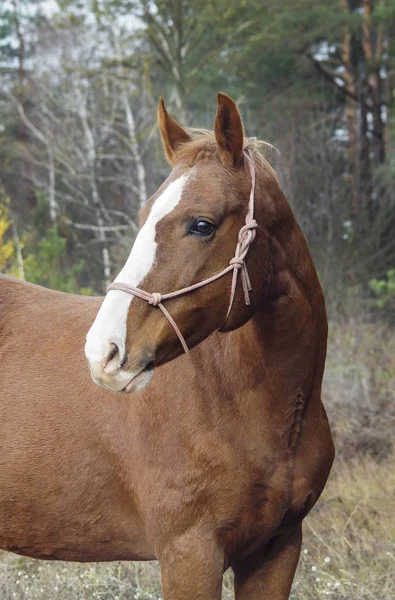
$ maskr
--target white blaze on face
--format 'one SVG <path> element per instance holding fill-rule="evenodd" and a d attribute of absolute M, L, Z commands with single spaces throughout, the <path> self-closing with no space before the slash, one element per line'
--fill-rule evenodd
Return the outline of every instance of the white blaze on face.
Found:
<path fill-rule="evenodd" d="M 157 245 L 155 239 L 157 223 L 173 210 L 180 202 L 185 184 L 188 176 L 184 175 L 172 182 L 156 200 L 144 225 L 137 236 L 126 264 L 114 281 L 121 282 L 137 287 L 150 271 L 155 262 Z M 94 322 L 87 335 L 85 353 L 90 363 L 101 362 L 107 357 L 111 344 L 117 344 L 121 361 L 125 353 L 125 346 L 128 312 L 133 296 L 118 290 L 110 290 L 106 296 Z"/>

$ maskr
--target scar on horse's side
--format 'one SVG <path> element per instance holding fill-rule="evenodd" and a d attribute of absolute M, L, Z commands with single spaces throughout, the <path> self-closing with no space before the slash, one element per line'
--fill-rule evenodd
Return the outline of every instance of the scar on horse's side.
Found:
<path fill-rule="evenodd" d="M 0 356 L 1 360 L 0 425 L 0 548 L 33 557 L 81 561 L 160 560 L 164 600 L 220 600 L 223 571 L 234 568 L 236 600 L 287 600 L 300 553 L 303 519 L 321 494 L 335 456 L 328 422 L 320 399 L 327 343 L 327 321 L 323 293 L 306 243 L 271 165 L 261 156 L 257 142 L 245 138 L 239 110 L 229 96 L 219 94 L 213 133 L 200 134 L 184 130 L 167 112 L 162 100 L 159 107 L 159 126 L 172 173 L 141 211 L 141 226 L 130 256 L 116 281 L 157 296 L 151 304 L 120 289 L 110 289 L 105 299 L 73 296 L 0 276 Z M 255 233 L 245 254 L 242 246 L 252 184 L 246 153 L 253 161 L 256 184 L 253 194 Z M 238 267 L 195 290 L 168 299 L 167 294 L 203 282 L 227 268 L 235 256 Z M 174 327 L 158 307 L 160 300 L 176 324 L 190 352 L 185 353 Z M 236 279 L 232 302 L 232 276 Z"/>

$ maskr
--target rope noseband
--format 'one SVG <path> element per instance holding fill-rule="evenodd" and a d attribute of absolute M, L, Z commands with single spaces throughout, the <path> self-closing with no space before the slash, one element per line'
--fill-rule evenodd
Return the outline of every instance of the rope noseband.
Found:
<path fill-rule="evenodd" d="M 185 352 L 190 351 L 180 330 L 172 317 L 163 304 L 163 301 L 177 297 L 200 288 L 222 277 L 229 272 L 233 271 L 230 299 L 225 321 L 226 321 L 230 313 L 234 300 L 236 290 L 238 274 L 240 272 L 245 301 L 246 306 L 250 304 L 250 300 L 249 293 L 252 289 L 245 261 L 250 245 L 255 238 L 256 234 L 257 223 L 254 218 L 254 208 L 255 186 L 256 175 L 254 162 L 246 151 L 244 155 L 248 163 L 251 176 L 251 186 L 248 209 L 245 221 L 245 225 L 239 231 L 237 244 L 234 257 L 230 261 L 228 266 L 219 273 L 197 283 L 179 290 L 163 294 L 157 292 L 151 293 L 136 287 L 123 283 L 114 282 L 108 287 L 108 291 L 113 290 L 119 290 L 146 301 L 153 307 L 159 307 L 162 312 L 172 326 L 180 341 Z"/>

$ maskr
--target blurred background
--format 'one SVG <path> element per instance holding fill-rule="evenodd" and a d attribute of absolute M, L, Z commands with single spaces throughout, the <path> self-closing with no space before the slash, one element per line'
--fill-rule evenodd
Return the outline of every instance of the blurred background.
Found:
<path fill-rule="evenodd" d="M 136 234 L 138 210 L 168 175 L 156 123 L 157 99 L 162 94 L 172 115 L 184 126 L 211 127 L 216 109 L 215 92 L 222 90 L 238 101 L 248 135 L 267 140 L 279 150 L 270 155 L 308 242 L 326 294 L 330 328 L 324 396 L 335 437 L 337 460 L 324 495 L 306 521 L 304 547 L 292 594 L 292 599 L 334 598 L 385 600 L 395 598 L 395 463 L 393 447 L 395 412 L 395 0 L 13 0 L 2 0 L 0 7 L 0 271 L 58 290 L 86 294 L 102 294 L 126 259 Z M 0 553 L 0 595 L 2 600 L 40 598 L 45 600 L 161 598 L 158 568 L 154 565 L 75 565 L 31 561 Z M 230 575 L 225 581 L 224 598 L 231 598 Z"/>

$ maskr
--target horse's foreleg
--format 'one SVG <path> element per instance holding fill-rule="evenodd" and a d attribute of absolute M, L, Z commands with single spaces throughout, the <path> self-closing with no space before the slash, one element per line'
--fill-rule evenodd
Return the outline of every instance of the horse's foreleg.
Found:
<path fill-rule="evenodd" d="M 272 541 L 271 546 L 264 551 L 232 565 L 235 575 L 235 600 L 288 600 L 295 571 L 299 560 L 302 538 L 302 526 L 300 522 L 295 526 L 284 531 Z"/>
<path fill-rule="evenodd" d="M 165 600 L 221 600 L 221 595 L 223 570 L 224 562 L 223 553 L 215 541 L 195 531 L 190 530 L 167 545 L 160 554 L 163 596 Z"/>

